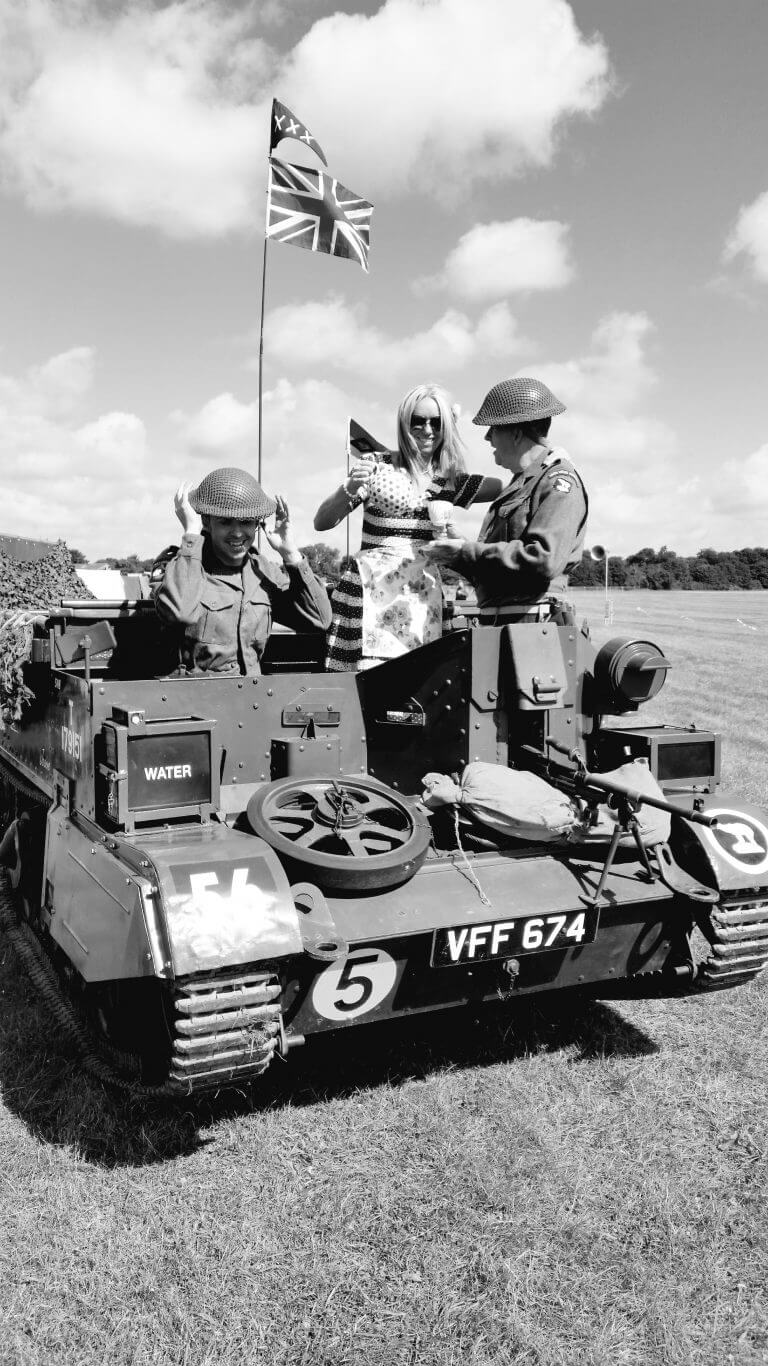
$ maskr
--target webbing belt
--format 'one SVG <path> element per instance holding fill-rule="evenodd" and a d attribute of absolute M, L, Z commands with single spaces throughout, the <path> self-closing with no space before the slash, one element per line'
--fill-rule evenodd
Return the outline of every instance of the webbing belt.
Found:
<path fill-rule="evenodd" d="M 551 617 L 554 603 L 548 599 L 536 603 L 523 605 L 505 605 L 497 607 L 479 609 L 477 616 L 478 623 L 485 625 L 501 625 L 506 622 L 526 620 L 536 622 L 546 621 Z"/>

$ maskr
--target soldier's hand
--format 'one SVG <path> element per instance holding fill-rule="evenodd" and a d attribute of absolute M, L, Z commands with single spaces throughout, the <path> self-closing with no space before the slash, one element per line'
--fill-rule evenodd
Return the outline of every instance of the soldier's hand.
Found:
<path fill-rule="evenodd" d="M 301 555 L 296 542 L 292 527 L 289 508 L 283 497 L 277 493 L 275 500 L 277 505 L 276 510 L 274 528 L 265 528 L 265 536 L 270 546 L 279 553 L 285 563 L 295 564 L 300 561 Z"/>
<path fill-rule="evenodd" d="M 423 552 L 428 562 L 434 564 L 450 566 L 456 561 L 465 542 L 462 538 L 442 538 L 425 544 L 423 548 Z"/>
<path fill-rule="evenodd" d="M 189 493 L 193 486 L 193 481 L 187 479 L 178 488 L 174 497 L 174 507 L 176 515 L 182 526 L 185 534 L 200 534 L 202 529 L 202 522 L 200 517 L 194 510 L 189 501 Z"/>

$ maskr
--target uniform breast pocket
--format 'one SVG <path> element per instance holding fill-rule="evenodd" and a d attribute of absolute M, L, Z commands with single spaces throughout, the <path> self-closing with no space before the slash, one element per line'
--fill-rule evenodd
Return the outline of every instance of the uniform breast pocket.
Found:
<path fill-rule="evenodd" d="M 521 499 L 505 505 L 500 511 L 499 522 L 502 534 L 500 539 L 507 541 L 518 540 L 526 524 L 527 518 L 527 503 Z"/>
<path fill-rule="evenodd" d="M 247 631 L 248 635 L 263 642 L 269 634 L 272 624 L 272 618 L 271 605 L 269 599 L 263 590 L 256 590 L 249 598 L 247 604 Z"/>
<path fill-rule="evenodd" d="M 222 603 L 212 596 L 201 598 L 201 612 L 193 633 L 199 641 L 208 644 L 225 644 L 232 639 L 234 628 L 233 622 L 235 610 L 233 604 Z"/>

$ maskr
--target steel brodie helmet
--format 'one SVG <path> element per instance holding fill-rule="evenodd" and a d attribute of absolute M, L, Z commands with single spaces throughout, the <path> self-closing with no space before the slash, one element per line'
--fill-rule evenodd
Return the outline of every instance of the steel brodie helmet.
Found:
<path fill-rule="evenodd" d="M 272 515 L 276 509 L 276 502 L 266 494 L 259 483 L 250 473 L 235 467 L 225 467 L 211 471 L 189 495 L 189 501 L 195 512 L 223 518 L 231 518 L 243 520 L 260 520 Z"/>
<path fill-rule="evenodd" d="M 472 420 L 475 425 L 490 426 L 513 425 L 550 418 L 565 411 L 565 407 L 541 381 L 528 377 L 519 377 L 502 381 L 494 386 L 487 394 L 477 414 Z"/>

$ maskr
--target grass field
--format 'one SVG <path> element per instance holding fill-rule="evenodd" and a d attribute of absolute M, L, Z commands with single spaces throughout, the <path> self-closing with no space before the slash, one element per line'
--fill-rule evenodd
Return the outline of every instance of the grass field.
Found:
<path fill-rule="evenodd" d="M 605 594 L 594 590 L 576 590 L 570 594 L 581 616 L 589 619 L 593 638 L 600 643 L 614 635 L 632 635 L 638 639 L 650 638 L 664 650 L 673 665 L 661 695 L 643 710 L 637 723 L 663 720 L 714 729 L 723 735 L 723 784 L 768 807 L 768 592 L 612 592 L 613 625 L 605 626 Z"/>
<path fill-rule="evenodd" d="M 477 1021 L 459 1012 L 394 1026 L 361 1028 L 307 1044 L 269 1073 L 261 1089 L 174 1107 L 117 1097 L 82 1075 L 57 1038 L 8 950 L 0 945 L 0 1169 L 4 1222 L 0 1246 L 0 1362 L 5 1366 L 267 1363 L 271 1366 L 428 1366 L 524 1363 L 528 1366 L 747 1366 L 768 1361 L 768 982 L 704 998 L 581 1003 L 564 995 L 490 1010 Z M 724 732 L 724 784 L 768 805 L 768 734 L 764 712 L 768 655 L 768 594 L 615 594 L 613 627 L 605 627 L 600 593 L 576 594 L 598 640 L 627 633 L 656 640 L 676 666 L 650 718 L 699 723 Z"/>

